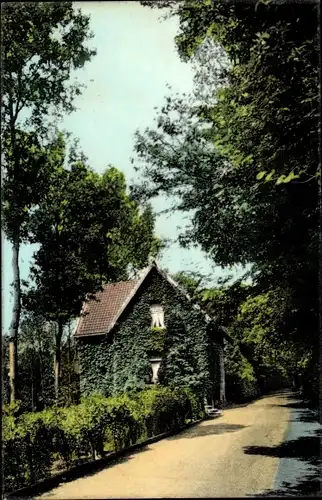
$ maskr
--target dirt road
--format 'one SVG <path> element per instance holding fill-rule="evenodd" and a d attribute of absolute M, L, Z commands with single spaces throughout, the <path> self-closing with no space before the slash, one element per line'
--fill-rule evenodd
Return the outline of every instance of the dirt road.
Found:
<path fill-rule="evenodd" d="M 226 410 L 223 416 L 216 419 L 206 421 L 180 434 L 149 445 L 147 449 L 134 453 L 118 463 L 92 475 L 62 485 L 39 498 L 73 499 L 98 498 L 206 497 L 226 496 L 237 497 L 255 495 L 273 487 L 279 464 L 279 457 L 249 453 L 254 447 L 268 447 L 277 446 L 284 440 L 288 426 L 290 410 L 285 404 L 290 403 L 286 395 L 281 394 L 261 399 L 247 406 Z"/>

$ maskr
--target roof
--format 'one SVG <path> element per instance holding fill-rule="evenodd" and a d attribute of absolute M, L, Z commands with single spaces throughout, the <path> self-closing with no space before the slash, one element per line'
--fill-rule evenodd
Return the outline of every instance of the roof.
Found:
<path fill-rule="evenodd" d="M 96 294 L 96 299 L 84 303 L 81 315 L 75 329 L 75 337 L 84 337 L 108 334 L 114 327 L 119 318 L 150 273 L 154 269 L 173 287 L 177 289 L 182 294 L 191 302 L 191 298 L 180 285 L 173 280 L 166 272 L 161 269 L 154 260 L 153 263 L 144 270 L 139 280 L 128 281 L 105 285 L 103 291 Z M 211 317 L 198 305 L 192 303 L 192 307 L 200 311 L 203 315 L 207 323 L 216 319 Z"/>
<path fill-rule="evenodd" d="M 126 281 L 105 285 L 103 291 L 96 294 L 96 299 L 85 303 L 83 307 L 81 316 L 76 329 L 75 336 L 79 337 L 83 336 L 103 334 L 107 333 L 115 323 L 123 309 L 123 305 L 137 284 L 137 281 Z"/>

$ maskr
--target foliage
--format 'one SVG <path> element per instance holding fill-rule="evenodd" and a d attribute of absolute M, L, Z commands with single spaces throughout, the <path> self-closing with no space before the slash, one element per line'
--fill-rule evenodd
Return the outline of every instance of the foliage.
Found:
<path fill-rule="evenodd" d="M 2 15 L 1 59 L 2 63 L 1 119 L 2 159 L 3 173 L 2 196 L 3 217 L 1 222 L 7 237 L 12 244 L 13 286 L 14 296 L 12 321 L 10 327 L 11 356 L 10 363 L 10 396 L 13 401 L 16 397 L 17 343 L 21 309 L 21 288 L 19 266 L 19 253 L 21 241 L 28 238 L 27 224 L 30 214 L 50 185 L 50 162 L 47 155 L 51 149 L 50 129 L 52 128 L 53 116 L 61 117 L 64 112 L 70 113 L 73 109 L 73 98 L 81 93 L 81 85 L 70 81 L 71 71 L 82 67 L 96 52 L 86 45 L 92 35 L 89 29 L 89 18 L 74 8 L 72 2 L 36 2 L 31 4 L 27 2 L 11 2 L 4 5 Z"/>
<path fill-rule="evenodd" d="M 34 263 L 31 276 L 34 280 L 37 288 L 29 292 L 26 298 L 32 299 L 33 305 L 38 304 L 48 320 L 65 323 L 71 318 L 77 316 L 86 297 L 91 297 L 107 281 L 119 279 L 126 276 L 126 266 L 130 263 L 142 268 L 146 263 L 151 250 L 156 241 L 153 235 L 153 216 L 151 212 L 140 215 L 138 206 L 127 196 L 124 176 L 112 166 L 102 176 L 96 174 L 79 161 L 71 163 L 70 170 L 60 168 L 51 190 L 35 212 L 31 224 L 33 242 L 41 245 L 39 250 L 34 254 Z M 144 245 L 145 251 L 132 236 L 143 233 L 145 231 Z"/>
<path fill-rule="evenodd" d="M 224 145 L 230 148 L 236 158 L 241 155 L 244 160 L 250 155 L 258 169 L 262 168 L 266 181 L 289 182 L 302 173 L 302 182 L 317 173 L 318 109 L 319 104 L 318 89 L 319 82 L 318 59 L 318 4 L 277 4 L 273 2 L 256 5 L 235 4 L 231 6 L 224 1 L 204 3 L 188 1 L 178 5 L 177 11 L 180 21 L 180 32 L 176 39 L 178 50 L 183 58 L 190 57 L 204 41 L 208 37 L 223 47 L 231 62 L 231 68 L 225 75 L 230 84 L 219 97 L 216 133 Z"/>
<path fill-rule="evenodd" d="M 77 82 L 70 83 L 71 70 L 80 68 L 95 55 L 95 50 L 88 48 L 87 43 L 92 37 L 89 27 L 89 17 L 82 14 L 80 9 L 75 10 L 71 2 L 51 3 L 36 3 L 31 5 L 26 2 L 13 2 L 5 5 L 2 18 L 2 56 L 4 72 L 2 76 L 2 109 L 3 117 L 2 122 L 5 127 L 13 125 L 22 109 L 27 109 L 30 113 L 28 123 L 39 126 L 45 117 L 54 111 L 59 112 L 65 111 L 69 112 L 73 110 L 73 98 L 80 93 L 81 87 Z"/>
<path fill-rule="evenodd" d="M 211 317 L 216 318 L 217 325 L 225 326 L 225 363 L 227 400 L 237 402 L 257 396 L 259 391 L 263 392 L 286 385 L 290 385 L 296 374 L 306 370 L 309 363 L 310 355 L 309 345 L 305 344 L 295 331 L 290 329 L 292 314 L 292 295 L 290 290 L 277 288 L 272 288 L 266 293 L 262 292 L 260 287 L 251 284 L 246 285 L 242 278 L 230 284 L 225 283 L 212 288 L 203 288 L 195 283 L 194 297 Z M 215 329 L 214 336 L 219 335 Z"/>
<path fill-rule="evenodd" d="M 56 325 L 48 323 L 43 318 L 24 313 L 22 320 L 19 337 L 18 352 L 19 359 L 18 368 L 18 378 L 17 382 L 21 411 L 40 411 L 53 404 L 55 399 L 53 381 L 53 358 L 55 350 L 55 343 Z M 66 405 L 77 402 L 79 394 L 79 383 L 77 371 L 77 356 L 75 340 L 68 334 L 63 336 L 62 345 L 62 366 L 61 389 L 59 404 Z M 4 389 L 2 399 L 3 403 L 9 402 L 8 379 L 8 337 L 3 335 L 3 377 Z"/>
<path fill-rule="evenodd" d="M 256 398 L 260 394 L 258 381 L 251 362 L 242 355 L 237 341 L 234 345 L 227 344 L 225 351 L 226 387 L 226 395 L 227 401 L 238 403 L 241 403 Z"/>
<path fill-rule="evenodd" d="M 167 331 L 166 333 L 164 355 L 159 372 L 159 380 L 161 384 L 173 387 L 189 387 L 193 392 L 203 394 L 204 379 L 205 375 L 204 371 L 208 368 L 207 364 L 200 366 L 198 352 L 199 347 L 194 336 L 189 332 L 189 328 L 193 327 L 189 320 L 193 321 L 192 317 L 185 317 L 179 312 L 174 309 L 169 316 L 167 323 Z"/>
<path fill-rule="evenodd" d="M 192 301 L 196 300 L 196 301 L 200 300 L 200 296 L 199 292 L 205 277 L 199 273 L 193 272 L 179 272 L 174 275 L 174 279 L 185 291 L 188 294 Z"/>
<path fill-rule="evenodd" d="M 21 401 L 18 400 L 16 401 L 5 404 L 2 405 L 2 414 L 3 416 L 14 417 L 18 416 L 21 412 Z"/>
<path fill-rule="evenodd" d="M 14 241 L 16 229 L 19 224 L 19 235 L 20 241 L 27 241 L 29 235 L 28 224 L 30 220 L 31 210 L 34 206 L 38 205 L 46 192 L 51 181 L 51 174 L 52 158 L 59 144 L 59 137 L 50 138 L 45 147 L 37 133 L 16 129 L 15 134 L 14 143 L 11 137 L 5 138 L 3 152 L 3 157 L 5 165 L 3 178 L 2 193 L 3 219 L 2 223 L 6 236 L 10 241 Z M 11 168 L 11 163 L 15 160 L 15 168 Z"/>
<path fill-rule="evenodd" d="M 56 338 L 56 396 L 58 396 L 60 355 L 60 345 L 64 326 L 72 319 L 79 315 L 84 301 L 92 298 L 97 291 L 101 290 L 104 283 L 126 279 L 129 265 L 139 269 L 147 264 L 150 255 L 157 252 L 160 246 L 159 240 L 153 236 L 154 216 L 149 206 L 142 214 L 137 204 L 127 195 L 124 175 L 112 166 L 102 175 L 96 174 L 86 166 L 84 157 L 75 150 L 70 151 L 68 168 L 63 167 L 66 159 L 64 140 L 61 138 L 60 148 L 57 152 L 56 174 L 52 180 L 51 188 L 34 211 L 30 224 L 33 243 L 39 243 L 40 247 L 34 254 L 34 264 L 31 269 L 31 280 L 34 284 L 24 295 L 24 304 L 27 309 L 57 323 L 58 327 Z"/>
<path fill-rule="evenodd" d="M 139 197 L 150 198 L 163 193 L 177 200 L 172 208 L 191 213 L 191 227 L 179 238 L 183 245 L 198 243 L 218 265 L 250 264 L 253 282 L 259 295 L 287 289 L 289 309 L 285 313 L 285 343 L 292 337 L 292 345 L 314 357 L 313 366 L 318 362 L 318 276 L 319 230 L 318 138 L 319 130 L 319 73 L 317 4 L 282 3 L 204 2 L 186 0 L 171 4 L 170 13 L 179 17 L 179 31 L 176 42 L 180 57 L 192 60 L 196 68 L 194 93 L 190 96 L 167 96 L 165 104 L 157 113 L 156 126 L 136 134 L 136 166 L 143 176 L 142 183 L 133 189 Z"/>
<path fill-rule="evenodd" d="M 190 385 L 195 391 L 198 386 L 202 399 L 211 386 L 209 367 L 209 359 L 208 338 L 204 318 L 200 312 L 195 310 L 183 295 L 169 284 L 153 270 L 135 300 L 129 305 L 129 309 L 125 312 L 116 328 L 107 336 L 90 339 L 79 339 L 79 353 L 81 368 L 80 380 L 82 395 L 88 395 L 98 392 L 105 396 L 115 395 L 128 391 L 142 389 L 150 384 L 152 374 L 150 357 L 153 353 L 167 358 L 167 365 L 171 371 L 171 376 L 179 377 L 181 385 Z M 170 337 L 175 336 L 182 343 L 182 336 L 175 325 L 171 326 L 171 316 L 175 308 L 181 316 L 180 327 L 186 328 L 186 337 L 183 343 L 183 349 L 189 346 L 189 361 L 187 361 L 187 370 L 181 374 L 177 359 L 173 358 L 166 345 L 172 342 Z M 150 306 L 154 303 L 159 303 L 163 305 L 166 325 L 166 331 L 158 333 L 151 331 L 151 319 Z M 164 348 L 161 352 L 164 337 Z M 183 356 L 188 356 L 186 351 Z"/>
<path fill-rule="evenodd" d="M 199 293 L 201 303 L 205 311 L 211 316 L 216 317 L 219 324 L 225 326 L 230 326 L 234 317 L 236 316 L 240 305 L 244 300 L 255 293 L 253 287 L 247 285 L 243 282 L 243 278 L 241 278 L 228 285 L 223 285 L 212 288 L 205 288 L 200 290 Z"/>
<path fill-rule="evenodd" d="M 48 476 L 53 460 L 50 450 L 46 449 L 46 445 L 50 444 L 50 436 L 48 428 L 45 426 L 39 414 L 25 414 L 20 417 L 18 421 L 12 416 L 5 417 L 3 420 L 3 441 L 4 463 L 4 485 L 5 489 L 12 489 L 25 484 L 31 484 Z"/>
<path fill-rule="evenodd" d="M 52 369 L 53 363 L 55 330 L 54 325 L 50 325 L 42 318 L 24 314 L 22 320 L 19 334 L 18 357 L 19 361 L 18 366 L 18 375 L 17 384 L 19 396 L 24 411 L 31 411 L 40 410 L 52 404 L 54 399 L 53 382 L 53 373 Z"/>
<path fill-rule="evenodd" d="M 164 328 L 156 327 L 152 327 L 147 350 L 148 353 L 150 357 L 158 356 L 162 355 L 164 351 L 164 348 L 166 332 Z"/>
<path fill-rule="evenodd" d="M 154 387 L 141 392 L 132 394 L 131 398 L 124 394 L 117 397 L 105 398 L 99 395 L 84 398 L 80 404 L 65 408 L 54 407 L 38 413 L 25 413 L 19 417 L 8 415 L 3 418 L 4 476 L 4 490 L 9 491 L 50 476 L 54 466 L 70 467 L 82 458 L 94 458 L 98 455 L 103 456 L 105 452 L 122 449 L 143 440 L 148 436 L 153 436 L 181 426 L 188 420 L 199 418 L 201 410 L 196 403 L 195 396 L 187 389 L 174 389 Z"/>
<path fill-rule="evenodd" d="M 189 400 L 186 394 L 177 390 L 178 391 L 172 391 L 168 388 L 161 387 L 148 390 L 143 396 L 143 401 L 145 412 L 145 421 L 147 429 L 148 437 L 166 432 L 172 429 L 182 426 L 187 418 L 191 418 L 191 411 L 189 407 Z"/>
<path fill-rule="evenodd" d="M 241 344 L 248 356 L 251 360 L 256 374 L 267 375 L 279 372 L 281 377 L 285 380 L 292 378 L 295 373 L 301 372 L 301 364 L 309 354 L 310 347 L 306 346 L 302 339 L 297 339 L 295 333 L 289 330 L 290 323 L 287 317 L 292 314 L 289 310 L 291 303 L 289 295 L 286 290 L 278 290 L 274 289 L 264 294 L 260 294 L 253 297 L 249 297 L 241 306 L 234 325 L 234 330 L 236 337 L 240 339 Z"/>

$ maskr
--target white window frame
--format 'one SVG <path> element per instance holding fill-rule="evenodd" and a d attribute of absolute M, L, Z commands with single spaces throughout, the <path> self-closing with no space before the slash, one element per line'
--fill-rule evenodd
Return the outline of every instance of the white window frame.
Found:
<path fill-rule="evenodd" d="M 164 311 L 162 306 L 158 304 L 153 304 L 150 309 L 152 318 L 151 327 L 165 328 L 164 319 Z"/>
<path fill-rule="evenodd" d="M 161 363 L 162 359 L 160 358 L 152 358 L 150 360 L 152 371 L 152 377 L 151 382 L 152 384 L 156 384 L 158 380 L 158 373 Z"/>

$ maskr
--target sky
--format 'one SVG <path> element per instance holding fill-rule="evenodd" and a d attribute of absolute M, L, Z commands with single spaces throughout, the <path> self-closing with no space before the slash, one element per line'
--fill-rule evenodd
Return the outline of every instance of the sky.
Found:
<path fill-rule="evenodd" d="M 174 39 L 178 29 L 177 19 L 160 20 L 160 11 L 141 6 L 139 2 L 130 1 L 98 2 L 75 2 L 75 6 L 91 17 L 91 28 L 95 36 L 89 43 L 97 49 L 97 55 L 81 70 L 76 73 L 79 81 L 86 84 L 86 89 L 75 99 L 76 111 L 63 119 L 61 126 L 79 139 L 81 148 L 89 159 L 89 164 L 95 171 L 102 173 L 110 163 L 123 171 L 129 184 L 138 178 L 129 159 L 133 156 L 134 134 L 137 129 L 143 130 L 152 125 L 156 112 L 153 107 L 162 105 L 168 92 L 166 85 L 170 84 L 174 92 L 189 93 L 193 86 L 193 74 L 189 63 L 181 62 L 175 48 Z M 177 244 L 172 244 L 163 254 L 159 264 L 173 274 L 179 271 L 197 271 L 211 276 L 214 281 L 228 272 L 214 265 L 199 248 L 183 249 Z M 11 283 L 12 277 L 10 244 L 4 238 L 2 233 L 2 328 L 6 333 L 10 322 L 12 306 Z M 161 215 L 157 217 L 155 231 L 158 236 L 168 238 L 175 238 L 178 233 L 177 227 L 186 224 L 182 214 L 172 213 L 169 215 Z M 21 248 L 20 258 L 22 279 L 27 279 L 32 255 L 35 248 L 32 244 Z M 156 211 L 169 206 L 169 202 L 162 199 L 152 203 Z M 238 268 L 234 268 L 234 275 L 239 274 Z"/>

